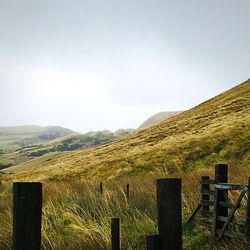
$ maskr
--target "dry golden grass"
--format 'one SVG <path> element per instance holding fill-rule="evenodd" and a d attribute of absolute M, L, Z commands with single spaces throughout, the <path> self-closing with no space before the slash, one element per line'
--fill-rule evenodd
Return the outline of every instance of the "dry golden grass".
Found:
<path fill-rule="evenodd" d="M 42 233 L 42 249 L 68 249 L 99 250 L 110 249 L 110 217 L 119 217 L 121 220 L 121 235 L 122 249 L 127 250 L 140 250 L 145 249 L 145 236 L 149 234 L 153 234 L 157 233 L 156 210 L 155 183 L 157 178 L 166 176 L 165 174 L 153 173 L 139 176 L 126 177 L 122 177 L 104 182 L 104 194 L 100 195 L 98 190 L 99 182 L 79 181 L 72 181 L 48 182 L 44 183 L 44 187 Z M 186 173 L 182 172 L 173 174 L 167 177 L 175 177 L 182 178 L 182 210 L 184 223 L 197 205 L 200 198 L 200 179 L 202 175 L 209 175 L 214 178 L 212 167 L 207 170 L 199 169 L 191 173 Z M 196 225 L 185 228 L 183 236 L 183 241 L 184 249 L 244 249 L 242 242 L 235 239 L 231 241 L 227 240 L 217 245 L 212 243 L 210 232 L 205 228 L 200 226 L 196 219 Z M 5 184 L 0 187 L 0 249 L 11 249 L 12 213 L 11 184 Z M 247 183 L 248 176 L 250 176 L 250 169 L 246 167 L 230 166 L 229 171 L 229 182 Z M 126 196 L 124 191 L 127 183 L 129 183 L 131 191 L 129 199 Z"/>

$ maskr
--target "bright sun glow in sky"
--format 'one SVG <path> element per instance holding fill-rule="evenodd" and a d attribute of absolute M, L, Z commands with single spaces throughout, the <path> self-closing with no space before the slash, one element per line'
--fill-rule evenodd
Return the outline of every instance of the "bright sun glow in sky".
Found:
<path fill-rule="evenodd" d="M 250 0 L 214 0 L 208 1 L 192 0 L 188 1 L 176 0 L 155 0 L 120 1 L 110 0 L 77 1 L 55 0 L 34 1 L 2 0 L 0 4 L 0 114 L 0 126 L 7 126 L 31 124 L 46 125 L 60 125 L 77 131 L 81 131 L 127 128 L 137 128 L 146 119 L 157 112 L 183 110 L 188 109 L 240 83 L 249 78 L 250 60 L 250 35 L 249 30 Z"/>

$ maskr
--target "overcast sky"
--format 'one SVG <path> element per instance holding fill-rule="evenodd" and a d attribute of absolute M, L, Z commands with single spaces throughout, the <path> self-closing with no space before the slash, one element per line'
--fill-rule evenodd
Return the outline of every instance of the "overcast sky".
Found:
<path fill-rule="evenodd" d="M 0 0 L 0 126 L 31 124 L 50 125 L 60 125 L 79 131 L 127 128 L 136 128 L 147 118 L 153 114 L 162 111 L 171 111 L 188 109 L 236 85 L 250 77 L 250 0 L 211 0 L 207 1 L 195 0 L 87 0 Z"/>

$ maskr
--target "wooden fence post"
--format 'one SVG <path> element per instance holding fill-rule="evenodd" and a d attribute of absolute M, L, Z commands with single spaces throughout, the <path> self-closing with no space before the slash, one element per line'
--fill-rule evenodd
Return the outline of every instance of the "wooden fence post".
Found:
<path fill-rule="evenodd" d="M 213 237 L 215 240 L 216 234 L 216 230 L 219 229 L 219 230 L 223 228 L 224 222 L 219 220 L 218 219 L 219 216 L 224 217 L 228 217 L 228 208 L 223 206 L 220 206 L 220 202 L 227 202 L 228 200 L 228 191 L 226 190 L 221 190 L 215 189 L 214 204 L 213 226 Z M 227 183 L 228 181 L 228 165 L 226 164 L 216 164 L 215 167 L 215 184 L 222 183 Z"/>
<path fill-rule="evenodd" d="M 222 183 L 228 183 L 228 165 L 226 164 L 216 164 L 215 169 L 215 184 Z M 218 193 L 218 202 L 227 202 L 228 200 L 228 191 L 224 190 L 219 190 Z M 220 216 L 228 217 L 228 208 L 226 207 L 218 206 L 218 210 L 217 215 Z M 218 228 L 222 228 L 222 227 L 224 223 L 218 221 Z"/>
<path fill-rule="evenodd" d="M 146 242 L 147 250 L 157 250 L 161 249 L 161 247 L 160 236 L 158 235 L 148 235 L 150 236 L 146 236 Z"/>
<path fill-rule="evenodd" d="M 130 193 L 129 185 L 128 183 L 126 186 L 126 195 L 128 199 L 130 194 L 129 191 Z"/>
<path fill-rule="evenodd" d="M 209 196 L 210 188 L 210 183 L 209 185 L 210 177 L 208 176 L 202 176 L 202 186 L 201 190 L 202 194 L 202 200 L 206 201 L 210 201 L 210 194 Z M 202 205 L 201 208 L 201 215 L 204 217 L 209 217 L 209 213 L 210 209 L 209 210 L 209 205 Z M 207 184 L 203 183 L 206 182 L 207 182 Z"/>
<path fill-rule="evenodd" d="M 120 223 L 119 218 L 111 218 L 111 238 L 112 250 L 120 250 Z"/>
<path fill-rule="evenodd" d="M 164 179 L 157 179 L 157 198 L 158 220 L 158 229 L 162 244 L 161 250 L 178 250 L 182 249 L 182 226 L 181 203 L 181 179 L 177 179 L 173 178 L 173 179 L 166 178 Z"/>
<path fill-rule="evenodd" d="M 12 249 L 15 250 L 37 250 L 41 248 L 41 225 L 42 203 L 42 183 L 17 183 L 13 183 L 13 245 Z"/>
<path fill-rule="evenodd" d="M 104 183 L 100 182 L 100 188 L 99 186 L 100 190 L 100 194 L 103 194 L 103 184 Z"/>
<path fill-rule="evenodd" d="M 248 187 L 247 200 L 247 204 L 246 219 L 246 234 L 247 240 L 250 244 L 250 176 L 248 179 Z"/>

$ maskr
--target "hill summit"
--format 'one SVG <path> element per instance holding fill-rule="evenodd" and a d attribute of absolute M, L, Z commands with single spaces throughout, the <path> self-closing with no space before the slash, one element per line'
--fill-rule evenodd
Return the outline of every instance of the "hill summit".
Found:
<path fill-rule="evenodd" d="M 183 111 L 167 111 L 163 112 L 160 112 L 154 115 L 149 118 L 141 125 L 139 127 L 137 130 L 140 130 L 148 128 L 157 124 L 161 122 L 178 114 L 182 112 Z"/>

